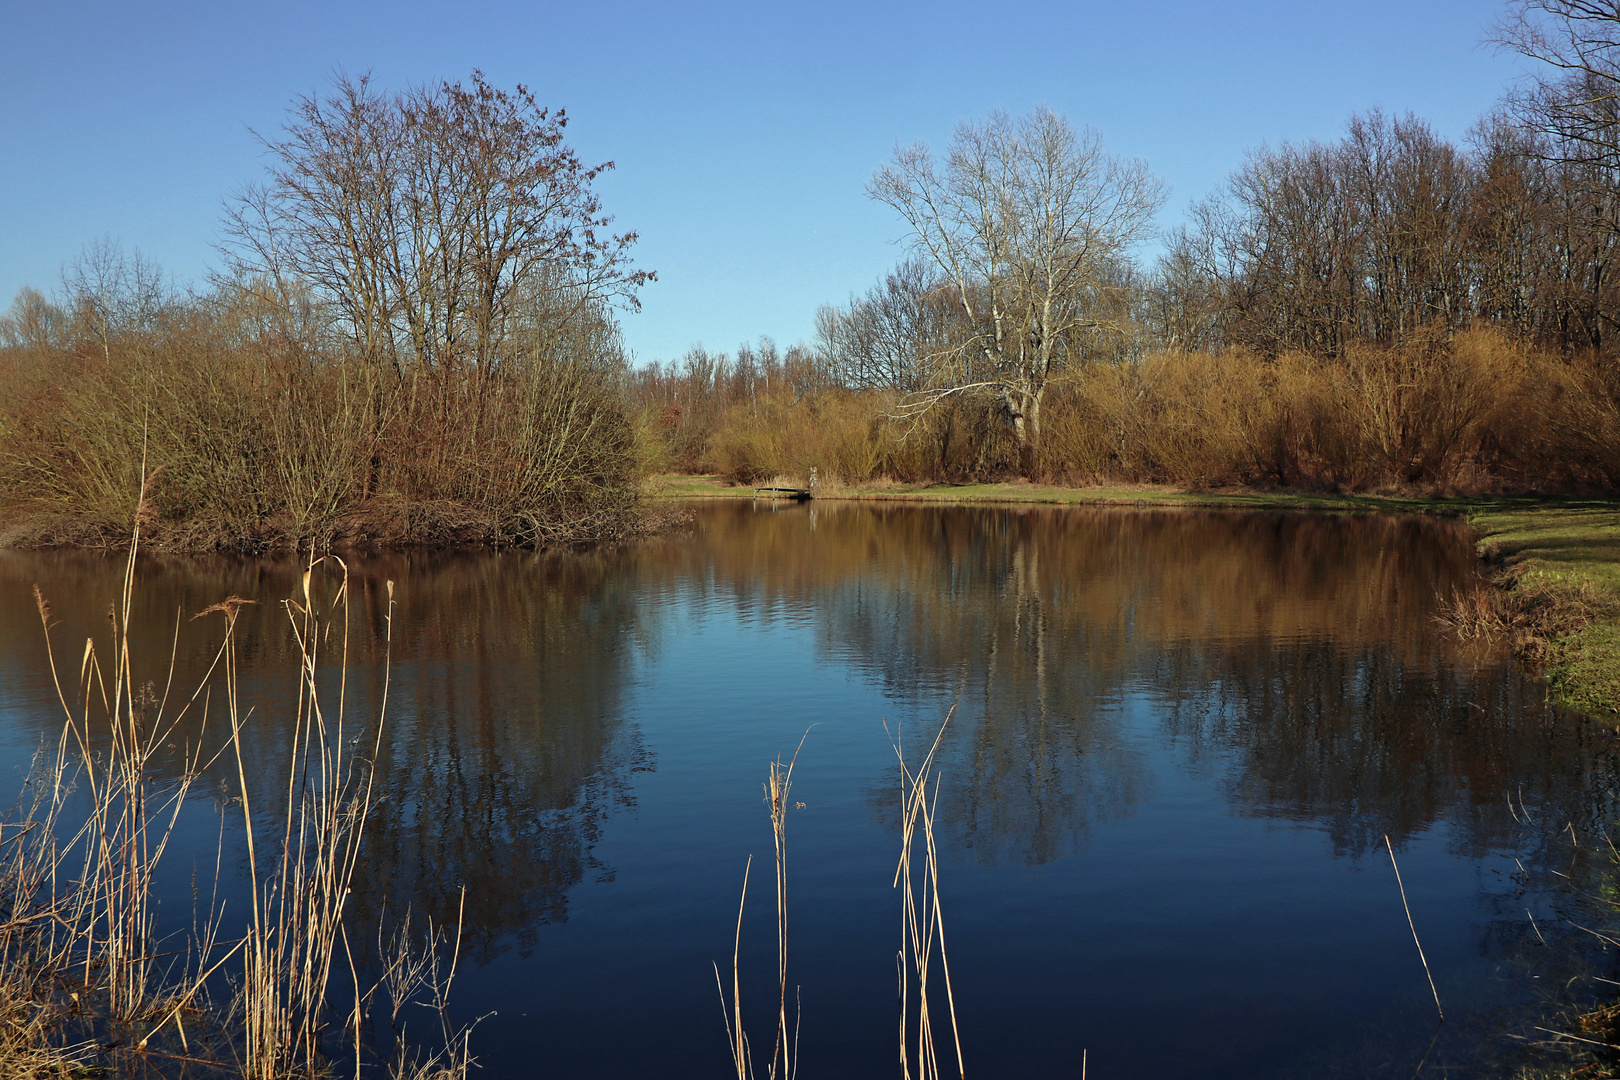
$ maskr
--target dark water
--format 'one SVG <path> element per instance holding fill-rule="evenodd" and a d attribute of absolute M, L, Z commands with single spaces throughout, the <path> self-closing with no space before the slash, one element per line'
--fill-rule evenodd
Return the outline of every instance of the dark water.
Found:
<path fill-rule="evenodd" d="M 405 908 L 451 923 L 466 887 L 464 965 L 454 1000 L 463 1019 L 486 1014 L 473 1039 L 487 1076 L 717 1076 L 730 1067 L 712 962 L 728 963 L 745 858 L 756 858 L 743 944 L 744 1017 L 766 1041 L 775 997 L 769 823 L 761 792 L 767 761 L 803 742 L 790 821 L 790 978 L 802 997 L 801 1077 L 895 1076 L 898 821 L 895 761 L 882 721 L 917 746 L 955 705 L 941 760 L 941 873 L 955 1000 L 969 1076 L 1077 1075 L 1083 1049 L 1091 1077 L 1411 1076 L 1434 1035 L 1434 1007 L 1382 842 L 1389 835 L 1447 1016 L 1422 1075 L 1493 1076 L 1592 974 L 1616 975 L 1580 926 L 1599 918 L 1580 897 L 1611 880 L 1595 840 L 1614 818 L 1620 783 L 1609 730 L 1547 708 L 1542 691 L 1498 655 L 1441 642 L 1430 620 L 1436 600 L 1473 574 L 1467 537 L 1446 523 L 1396 518 L 819 504 L 771 511 L 738 504 L 700 506 L 694 529 L 615 550 L 578 553 L 369 557 L 353 562 L 356 633 L 349 687 L 355 724 L 371 723 L 382 686 L 384 579 L 397 581 L 392 680 L 381 763 L 384 794 L 352 910 L 359 925 Z M 177 620 L 233 593 L 263 601 L 241 617 L 251 783 L 271 784 L 288 743 L 296 654 L 279 601 L 295 592 L 292 563 L 146 560 L 136 589 L 150 678 L 163 679 Z M 75 668 L 85 634 L 102 635 L 121 566 L 93 555 L 0 553 L 0 763 L 14 774 L 57 723 L 30 586 L 38 580 L 54 604 L 57 644 Z M 187 911 L 193 863 L 211 872 L 227 776 L 202 784 L 169 865 L 174 911 Z M 219 627 L 179 623 L 179 683 L 198 677 Z"/>

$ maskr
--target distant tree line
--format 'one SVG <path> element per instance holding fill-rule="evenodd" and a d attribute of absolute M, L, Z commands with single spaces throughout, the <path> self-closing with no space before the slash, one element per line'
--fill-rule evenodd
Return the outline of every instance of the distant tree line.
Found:
<path fill-rule="evenodd" d="M 1477 126 L 1470 151 L 1450 145 L 1415 117 L 1392 118 L 1377 112 L 1353 118 L 1342 140 L 1256 151 L 1217 195 L 1194 206 L 1190 223 L 1175 232 L 1156 281 L 1159 331 L 1167 345 L 1212 350 L 1239 345 L 1270 355 L 1293 349 L 1337 357 L 1354 344 L 1399 345 L 1422 333 L 1488 325 L 1541 345 L 1566 351 L 1604 348 L 1620 316 L 1620 282 L 1614 272 L 1620 186 L 1588 157 L 1585 146 L 1497 115 Z"/>
<path fill-rule="evenodd" d="M 719 394 L 703 407 L 686 387 L 682 415 L 702 415 L 713 434 L 699 444 L 691 427 L 662 444 L 668 461 L 746 476 L 819 468 L 857 481 L 1009 477 L 1461 490 L 1614 487 L 1620 480 L 1620 377 L 1615 362 L 1620 306 L 1620 7 L 1567 0 L 1515 0 L 1494 31 L 1500 45 L 1544 62 L 1544 76 L 1516 89 L 1458 147 L 1418 118 L 1373 111 L 1351 118 L 1341 139 L 1259 148 L 1165 240 L 1163 256 L 1149 268 L 1136 259 L 1164 195 L 1144 164 L 1108 156 L 1096 135 L 1044 109 L 960 125 L 944 154 L 904 146 L 868 185 L 911 228 L 908 256 L 876 286 L 817 313 L 815 343 L 799 351 L 820 367 L 814 401 L 796 390 L 797 412 L 816 417 L 790 438 L 791 417 Z M 671 402 L 642 384 L 642 407 L 658 412 Z"/>

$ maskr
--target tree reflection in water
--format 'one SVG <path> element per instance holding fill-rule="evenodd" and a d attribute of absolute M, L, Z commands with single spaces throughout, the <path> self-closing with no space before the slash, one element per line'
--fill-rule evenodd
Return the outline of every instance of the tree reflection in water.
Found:
<path fill-rule="evenodd" d="M 623 1042 L 608 1030 L 584 1037 L 633 979 L 667 1013 L 665 1052 L 702 1024 L 694 942 L 716 869 L 747 853 L 747 828 L 727 819 L 707 772 L 754 752 L 736 743 L 772 717 L 727 715 L 762 651 L 784 634 L 837 689 L 807 756 L 826 740 L 848 758 L 800 768 L 830 816 L 851 808 L 819 850 L 871 859 L 846 844 L 888 844 L 895 822 L 892 758 L 876 724 L 880 714 L 930 725 L 957 707 L 942 757 L 941 854 L 997 886 L 976 896 L 1012 895 L 1034 868 L 1048 868 L 1042 888 L 1058 888 L 1066 860 L 1143 821 L 1155 800 L 1185 797 L 1189 776 L 1201 784 L 1191 813 L 1299 824 L 1321 832 L 1323 864 L 1364 857 L 1388 835 L 1400 851 L 1439 827 L 1459 860 L 1519 859 L 1525 878 L 1482 884 L 1457 904 L 1478 930 L 1481 955 L 1529 964 L 1559 952 L 1558 976 L 1578 966 L 1581 941 L 1553 928 L 1563 900 L 1541 884 L 1573 868 L 1565 828 L 1587 837 L 1615 817 L 1616 761 L 1606 730 L 1559 713 L 1501 656 L 1448 644 L 1429 621 L 1436 600 L 1473 574 L 1470 539 L 1456 524 L 1429 519 L 1086 509 L 929 507 L 823 502 L 776 511 L 736 502 L 700 507 L 693 529 L 611 549 L 579 552 L 362 556 L 354 558 L 351 717 L 372 718 L 381 693 L 385 578 L 398 582 L 388 727 L 379 764 L 383 793 L 352 910 L 370 923 L 412 912 L 452 923 L 466 888 L 465 954 L 509 975 L 491 994 L 537 993 L 534 1006 L 581 1028 L 581 1061 Z M 250 782 L 273 789 L 286 758 L 296 657 L 277 601 L 294 594 L 295 563 L 147 559 L 137 588 L 159 679 L 176 619 L 233 593 L 262 601 L 240 617 Z M 28 586 L 40 579 L 55 606 L 63 643 L 104 631 L 118 565 L 89 555 L 0 553 L 0 676 L 14 695 L 1 703 L 0 748 L 15 761 L 55 731 Z M 643 909 L 627 913 L 597 892 L 594 927 L 558 927 L 591 883 L 632 867 Z M 519 963 L 534 948 L 537 970 L 573 930 L 566 946 L 600 971 L 572 973 L 565 993 Z M 854 885 L 805 858 L 794 866 L 808 924 L 821 885 L 846 902 Z M 178 684 L 188 685 L 206 665 L 210 644 L 201 624 L 181 623 Z M 1039 991 L 1072 1012 L 1096 1006 L 1083 986 L 1055 982 Z M 1312 863 L 1294 889 L 1342 888 L 1332 869 Z M 1112 909 L 1091 909 L 1123 942 L 1142 929 Z M 696 672 L 695 641 L 739 650 Z M 665 802 L 636 820 L 617 813 L 652 790 Z M 1188 1033 L 1225 1024 L 1218 1009 L 1184 1019 Z M 804 687 L 794 682 L 747 701 L 791 701 Z M 1528 906 L 1559 950 L 1530 939 Z M 623 838 L 610 868 L 596 854 L 611 834 Z M 1130 863 L 1083 868 L 1130 878 Z M 757 811 L 745 782 L 736 814 Z M 667 771 L 647 783 L 656 746 Z M 642 1059 L 623 1049 L 626 1072 L 657 1058 Z"/>
<path fill-rule="evenodd" d="M 1539 691 L 1503 663 L 1462 656 L 1429 625 L 1434 598 L 1465 582 L 1469 540 L 1459 525 L 1429 519 L 1160 511 L 950 508 L 824 503 L 805 510 L 763 514 L 745 503 L 705 507 L 696 533 L 592 552 L 372 556 L 353 559 L 355 616 L 354 716 L 369 717 L 382 690 L 383 580 L 399 581 L 392 700 L 383 753 L 384 810 L 375 824 L 358 907 L 369 913 L 408 897 L 419 913 L 451 919 L 468 884 L 468 924 L 482 957 L 507 933 L 527 945 L 536 925 L 566 917 L 568 890 L 605 869 L 591 855 L 607 813 L 632 801 L 631 772 L 651 766 L 635 730 L 624 725 L 627 667 L 680 625 L 647 598 L 684 587 L 741 613 L 808 604 L 823 656 L 880 683 L 889 698 L 959 715 L 941 768 L 961 779 L 944 821 L 948 843 L 983 860 L 1042 864 L 1077 849 L 1093 825 L 1127 816 L 1154 788 L 1146 758 L 1162 739 L 1220 774 L 1238 813 L 1323 823 L 1340 854 L 1362 854 L 1387 834 L 1399 842 L 1446 818 L 1470 853 L 1499 847 L 1518 829 L 1502 793 L 1514 792 L 1549 820 L 1595 826 L 1613 813 L 1610 757 L 1548 711 Z M 148 559 L 136 607 L 154 644 L 172 637 L 175 612 L 191 613 L 230 593 L 262 599 L 241 621 L 244 684 L 256 708 L 248 762 L 261 785 L 278 778 L 291 733 L 279 724 L 294 657 L 276 600 L 294 594 L 295 563 Z M 11 665 L 39 648 L 19 599 L 37 577 L 75 583 L 51 591 L 64 642 L 100 630 L 117 566 L 90 554 L 4 555 L 7 609 L 0 646 Z M 211 642 L 182 624 L 179 685 L 204 667 Z M 1141 730 L 1142 702 L 1151 705 L 1154 729 Z"/>
<path fill-rule="evenodd" d="M 1468 582 L 1472 543 L 1461 525 L 1426 518 L 1160 511 L 877 507 L 826 505 L 809 514 L 760 515 L 728 508 L 706 514 L 702 555 L 744 606 L 791 594 L 814 599 L 824 652 L 879 679 L 893 698 L 959 706 L 943 769 L 961 780 L 947 816 L 951 844 L 982 859 L 1040 864 L 1075 850 L 1093 825 L 1120 818 L 1153 792 L 1145 758 L 1166 742 L 1225 776 L 1224 788 L 1238 813 L 1323 824 L 1339 854 L 1360 855 L 1389 835 L 1397 844 L 1445 818 L 1472 855 L 1500 846 L 1518 831 L 1503 794 L 1521 795 L 1546 820 L 1596 827 L 1614 813 L 1614 761 L 1600 732 L 1552 715 L 1541 692 L 1499 656 L 1466 655 L 1431 624 L 1435 599 Z M 887 783 L 872 796 L 881 807 L 889 800 Z"/>
<path fill-rule="evenodd" d="M 630 586 L 604 554 L 410 555 L 350 558 L 352 634 L 348 683 L 348 737 L 370 745 L 383 691 L 387 579 L 397 581 L 392 676 L 378 778 L 382 798 L 368 833 L 351 909 L 363 925 L 409 909 L 441 926 L 455 924 L 466 885 L 464 953 L 486 962 L 509 934 L 520 950 L 531 944 L 536 926 L 567 917 L 567 892 L 587 877 L 611 874 L 592 854 L 604 819 L 614 808 L 631 804 L 630 774 L 651 765 L 635 731 L 623 722 L 623 679 L 640 631 Z M 176 686 L 189 688 L 202 678 L 217 642 L 185 617 L 232 593 L 258 600 L 239 620 L 243 703 L 252 707 L 243 737 L 249 788 L 267 794 L 284 787 L 297 662 L 279 600 L 295 595 L 299 568 L 294 562 L 143 559 L 135 604 L 137 637 L 155 645 L 146 662 L 149 677 L 161 681 L 180 614 Z M 79 553 L 26 556 L 9 552 L 0 563 L 7 607 L 0 620 L 0 650 L 39 707 L 18 710 L 32 730 L 13 733 L 13 749 L 25 754 L 55 733 L 41 672 L 27 665 L 39 656 L 37 617 L 16 602 L 38 577 L 60 583 L 50 590 L 59 642 L 104 632 L 106 599 L 116 593 L 116 563 Z M 280 835 L 273 797 L 255 799 L 266 838 Z M 324 658 L 334 695 L 342 656 L 338 641 L 328 641 Z M 220 769 L 214 788 L 229 799 L 237 788 L 230 769 Z M 334 579 L 316 576 L 318 605 L 332 602 Z M 217 718 L 200 735 L 215 750 L 226 732 Z M 375 933 L 357 933 L 358 943 L 375 942 Z M 163 767 L 179 769 L 178 750 Z"/>

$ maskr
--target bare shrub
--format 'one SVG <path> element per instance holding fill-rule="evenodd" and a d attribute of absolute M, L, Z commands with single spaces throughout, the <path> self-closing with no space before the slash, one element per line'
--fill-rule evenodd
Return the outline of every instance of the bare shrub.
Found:
<path fill-rule="evenodd" d="M 244 297 L 229 291 L 159 311 L 146 331 L 107 338 L 104 349 L 86 341 L 64 351 L 55 381 L 29 400 L 0 402 L 0 480 L 19 542 L 42 544 L 100 536 L 103 522 L 115 523 L 110 535 L 127 541 L 131 523 L 126 493 L 137 485 L 142 460 L 156 476 L 148 544 L 166 549 L 316 549 L 359 531 L 387 542 L 435 542 L 436 531 L 393 528 L 394 504 L 454 507 L 448 517 L 477 520 L 480 542 L 530 544 L 596 536 L 620 530 L 635 510 L 636 447 L 619 395 L 624 363 L 615 328 L 604 312 L 576 312 L 560 325 L 533 328 L 522 350 L 490 369 L 440 369 L 400 385 L 378 381 L 376 368 L 318 340 L 289 340 Z M 385 519 L 374 528 L 357 527 L 357 520 L 379 507 Z"/>
<path fill-rule="evenodd" d="M 1497 573 L 1491 582 L 1460 590 L 1438 600 L 1435 621 L 1460 639 L 1507 638 L 1520 655 L 1532 661 L 1545 660 L 1553 644 L 1619 612 L 1620 605 L 1610 592 L 1587 580 L 1571 581 L 1539 577 L 1527 579 L 1512 568 Z"/>

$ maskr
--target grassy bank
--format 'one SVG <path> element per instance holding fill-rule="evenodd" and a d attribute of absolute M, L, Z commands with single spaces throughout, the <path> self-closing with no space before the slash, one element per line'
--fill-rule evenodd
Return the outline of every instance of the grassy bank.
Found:
<path fill-rule="evenodd" d="M 1234 490 L 1191 492 L 1168 485 L 1122 484 L 1076 487 L 1013 481 L 960 484 L 932 483 L 878 483 L 855 486 L 823 484 L 816 489 L 817 498 L 851 501 L 893 501 L 962 504 L 1021 504 L 1128 507 L 1335 510 L 1380 510 L 1400 512 L 1424 512 L 1428 507 L 1442 508 L 1481 500 L 1428 499 L 1290 491 Z M 753 499 L 755 487 L 732 484 L 720 475 L 663 475 L 650 480 L 646 490 L 649 497 L 667 499 Z M 801 483 L 797 478 L 761 481 L 786 486 Z"/>
<path fill-rule="evenodd" d="M 1111 485 L 1078 488 L 1005 481 L 1001 483 L 835 486 L 818 487 L 818 499 L 965 504 L 1018 504 L 1344 512 L 1369 511 L 1423 513 L 1466 518 L 1479 534 L 1479 546 L 1494 588 L 1475 599 L 1481 610 L 1463 632 L 1511 634 L 1520 653 L 1542 670 L 1560 704 L 1620 721 L 1620 499 L 1487 496 L 1430 498 L 1241 489 L 1191 492 L 1161 485 Z M 651 497 L 669 499 L 750 499 L 754 488 L 730 485 L 720 476 L 662 476 L 648 486 Z"/>
<path fill-rule="evenodd" d="M 1612 719 L 1620 718 L 1620 501 L 1605 499 L 1482 499 L 1470 500 L 1469 519 L 1480 534 L 1481 549 L 1506 569 L 1498 575 L 1517 591 L 1578 598 L 1592 608 L 1589 624 L 1551 638 L 1540 661 L 1556 698 L 1564 704 Z"/>

